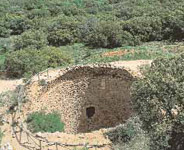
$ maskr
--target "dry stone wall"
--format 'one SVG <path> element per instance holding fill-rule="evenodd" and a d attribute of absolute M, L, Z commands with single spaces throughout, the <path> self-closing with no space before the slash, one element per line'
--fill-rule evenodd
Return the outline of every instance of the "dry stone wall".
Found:
<path fill-rule="evenodd" d="M 48 82 L 47 86 L 40 86 L 36 81 L 28 86 L 27 85 L 27 90 L 29 97 L 30 101 L 25 108 L 30 111 L 39 110 L 43 109 L 48 111 L 56 111 L 60 112 L 62 121 L 65 123 L 65 132 L 70 133 L 76 133 L 87 132 L 98 129 L 103 128 L 112 127 L 124 122 L 131 116 L 132 112 L 130 96 L 130 87 L 134 79 L 134 78 L 126 69 L 114 67 L 110 65 L 94 65 L 92 66 L 76 66 L 71 68 L 67 68 L 61 71 L 60 75 L 55 79 Z"/>

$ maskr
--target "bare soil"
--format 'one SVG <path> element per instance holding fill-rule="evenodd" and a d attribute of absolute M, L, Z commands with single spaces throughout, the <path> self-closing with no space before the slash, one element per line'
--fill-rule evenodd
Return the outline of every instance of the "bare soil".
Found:
<path fill-rule="evenodd" d="M 0 93 L 8 91 L 13 90 L 19 85 L 22 84 L 22 79 L 19 79 L 15 80 L 0 80 Z"/>

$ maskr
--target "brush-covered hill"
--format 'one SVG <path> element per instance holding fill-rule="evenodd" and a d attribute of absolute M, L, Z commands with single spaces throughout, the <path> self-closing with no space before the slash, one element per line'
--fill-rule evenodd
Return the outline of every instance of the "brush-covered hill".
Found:
<path fill-rule="evenodd" d="M 49 67 L 67 66 L 73 64 L 81 64 L 99 62 L 105 62 L 121 60 L 142 59 L 152 59 L 161 56 L 170 56 L 175 54 L 168 48 L 162 49 L 163 45 L 167 45 L 169 43 L 173 45 L 173 42 L 182 42 L 184 38 L 184 0 L 125 0 L 0 0 L 0 62 L 1 70 L 5 71 L 10 77 L 28 77 Z M 108 56 L 102 54 L 113 51 L 117 51 L 118 55 Z M 146 42 L 154 42 L 156 41 L 162 41 L 161 44 L 141 45 Z M 168 43 L 163 43 L 163 41 Z"/>

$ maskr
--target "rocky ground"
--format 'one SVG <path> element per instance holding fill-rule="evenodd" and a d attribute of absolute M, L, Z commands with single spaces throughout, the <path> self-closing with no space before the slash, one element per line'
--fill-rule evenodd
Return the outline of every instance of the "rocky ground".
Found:
<path fill-rule="evenodd" d="M 49 134 L 47 133 L 39 135 L 40 136 L 44 139 L 45 138 L 50 141 L 63 143 L 65 145 L 72 145 L 70 146 L 62 146 L 62 150 L 68 149 L 72 150 L 76 148 L 81 150 L 82 146 L 71 146 L 74 145 L 84 145 L 86 144 L 90 146 L 91 145 L 96 145 L 96 147 L 94 148 L 90 148 L 90 150 L 94 149 L 95 150 L 99 150 L 97 149 L 104 150 L 110 150 L 111 144 L 111 143 L 105 136 L 104 138 L 104 133 L 107 129 L 100 129 L 102 130 L 92 132 L 92 133 L 79 134 L 75 135 L 63 133 L 59 133 Z M 16 138 L 15 137 L 12 133 L 11 122 L 11 116 L 6 116 L 6 121 L 10 122 L 3 125 L 1 127 L 4 133 L 4 136 L 2 141 L 2 145 L 11 145 L 12 149 L 13 150 L 27 150 L 27 148 L 23 147 L 18 143 Z M 112 62 L 111 64 L 115 65 L 116 66 L 123 66 L 127 68 L 129 68 L 135 72 L 139 72 L 139 66 L 149 64 L 151 63 L 151 60 L 138 60 L 136 61 L 122 61 Z M 0 80 L 0 93 L 15 89 L 18 85 L 23 83 L 21 79 L 19 80 Z M 21 136 L 21 143 L 23 143 L 27 142 L 28 138 L 26 133 L 21 134 L 19 133 L 16 135 L 20 135 L 18 136 L 19 141 Z M 59 70 L 55 69 L 50 71 L 49 72 L 49 78 L 54 78 L 58 75 L 59 71 Z M 42 150 L 53 150 L 57 149 L 57 145 L 54 145 L 50 147 L 49 148 L 45 146 Z M 41 78 L 46 78 L 48 77 L 47 73 L 41 74 Z M 34 76 L 32 80 L 37 80 L 38 76 Z M 29 144 L 34 146 L 35 144 L 32 140 Z M 0 108 L 1 109 L 0 113 L 3 113 L 2 110 L 6 109 L 4 108 Z M 40 144 L 36 142 L 37 146 Z M 58 146 L 58 149 L 61 149 L 61 147 L 59 148 Z"/>

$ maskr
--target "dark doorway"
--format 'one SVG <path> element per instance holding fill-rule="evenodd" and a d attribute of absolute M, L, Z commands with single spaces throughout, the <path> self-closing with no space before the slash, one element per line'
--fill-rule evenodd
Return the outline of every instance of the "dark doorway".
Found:
<path fill-rule="evenodd" d="M 86 109 L 86 116 L 89 118 L 93 117 L 95 113 L 95 107 L 89 107 L 87 108 Z"/>

